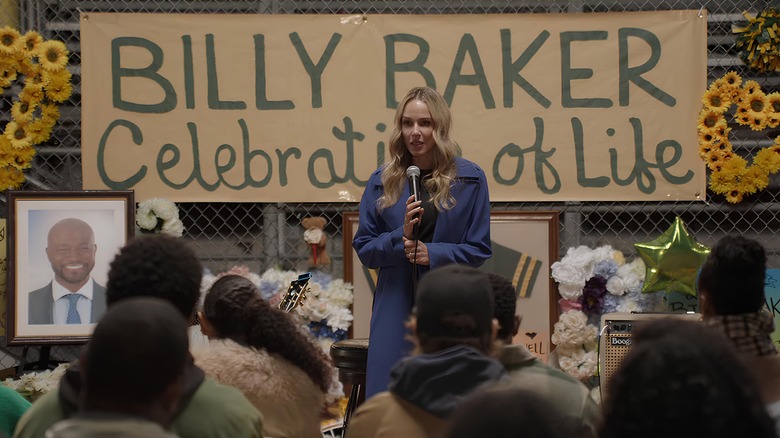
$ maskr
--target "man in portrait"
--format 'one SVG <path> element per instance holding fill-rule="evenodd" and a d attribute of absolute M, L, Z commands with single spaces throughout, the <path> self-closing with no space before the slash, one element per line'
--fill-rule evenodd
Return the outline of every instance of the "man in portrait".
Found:
<path fill-rule="evenodd" d="M 30 293 L 29 298 L 29 324 L 81 324 L 96 323 L 105 312 L 106 306 L 105 287 L 97 284 L 91 276 L 95 263 L 96 247 L 93 228 L 84 221 L 74 218 L 68 218 L 57 222 L 48 232 L 46 253 L 54 274 L 54 279 L 47 285 Z"/>

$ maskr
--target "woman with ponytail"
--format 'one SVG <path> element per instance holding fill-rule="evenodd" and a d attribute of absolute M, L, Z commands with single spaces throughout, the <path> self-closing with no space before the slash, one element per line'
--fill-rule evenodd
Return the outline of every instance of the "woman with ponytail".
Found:
<path fill-rule="evenodd" d="M 239 275 L 227 275 L 216 281 L 205 298 L 202 310 L 199 314 L 202 331 L 209 339 L 208 345 L 194 351 L 195 362 L 209 376 L 221 383 L 239 388 L 262 414 L 265 435 L 275 437 L 322 437 L 320 430 L 320 414 L 323 410 L 325 395 L 331 383 L 333 370 L 325 354 L 300 331 L 288 314 L 269 306 L 251 281 Z"/>

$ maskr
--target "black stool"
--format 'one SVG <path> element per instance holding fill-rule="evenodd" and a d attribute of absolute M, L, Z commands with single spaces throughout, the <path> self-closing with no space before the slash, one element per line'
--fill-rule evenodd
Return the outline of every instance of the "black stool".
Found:
<path fill-rule="evenodd" d="M 330 354 L 333 360 L 334 366 L 338 368 L 339 380 L 344 385 L 351 385 L 351 390 L 343 422 L 343 431 L 345 436 L 349 421 L 352 414 L 365 399 L 366 370 L 368 347 L 369 340 L 365 338 L 360 339 L 349 339 L 336 342 L 331 345 L 330 350 Z"/>

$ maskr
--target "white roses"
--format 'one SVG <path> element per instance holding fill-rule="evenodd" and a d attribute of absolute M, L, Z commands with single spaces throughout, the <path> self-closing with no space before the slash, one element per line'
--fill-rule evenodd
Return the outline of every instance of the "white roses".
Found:
<path fill-rule="evenodd" d="M 143 230 L 154 232 L 158 230 L 164 233 L 177 237 L 181 237 L 184 231 L 184 227 L 179 217 L 179 209 L 174 203 L 168 200 L 160 198 L 153 198 L 139 203 L 136 213 L 136 224 Z"/>

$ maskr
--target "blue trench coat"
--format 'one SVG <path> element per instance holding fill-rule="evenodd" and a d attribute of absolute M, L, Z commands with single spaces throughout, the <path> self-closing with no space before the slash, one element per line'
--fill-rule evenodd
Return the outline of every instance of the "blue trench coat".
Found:
<path fill-rule="evenodd" d="M 404 339 L 407 332 L 404 324 L 410 313 L 412 305 L 411 278 L 413 265 L 406 259 L 403 243 L 403 223 L 409 190 L 407 181 L 398 202 L 393 206 L 378 212 L 376 203 L 383 192 L 380 168 L 371 175 L 361 201 L 359 211 L 359 226 L 352 244 L 360 260 L 366 267 L 379 270 L 371 317 L 367 372 L 366 398 L 387 389 L 391 369 L 399 359 L 409 354 L 412 345 Z M 478 267 L 491 256 L 490 223 L 490 206 L 486 175 L 476 164 L 461 158 L 456 158 L 457 176 L 451 192 L 457 203 L 452 209 L 439 212 L 432 242 L 427 244 L 431 267 L 418 266 L 420 278 L 430 269 L 455 263 Z"/>

